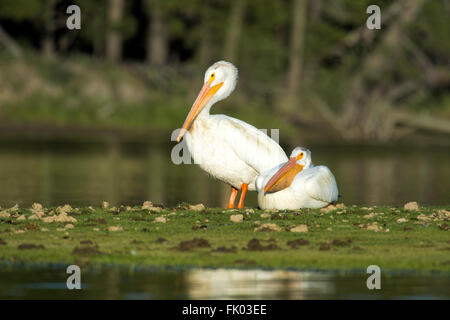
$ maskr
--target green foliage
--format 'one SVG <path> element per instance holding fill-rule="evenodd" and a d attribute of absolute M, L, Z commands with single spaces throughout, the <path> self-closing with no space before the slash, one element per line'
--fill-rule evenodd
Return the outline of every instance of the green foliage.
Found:
<path fill-rule="evenodd" d="M 93 118 L 92 122 L 113 125 L 122 122 L 139 126 L 149 122 L 156 126 L 173 128 L 185 115 L 187 101 L 193 98 L 207 64 L 224 58 L 234 1 L 218 0 L 125 1 L 121 22 L 110 26 L 107 20 L 109 1 L 74 0 L 82 11 L 82 28 L 78 31 L 67 31 L 63 22 L 66 15 L 63 1 L 56 1 L 55 14 L 48 14 L 47 1 L 0 0 L 0 17 L 5 23 L 5 31 L 15 35 L 21 46 L 38 49 L 42 46 L 34 38 L 42 39 L 45 34 L 44 21 L 54 15 L 56 29 L 52 35 L 59 57 L 53 61 L 44 61 L 34 54 L 26 54 L 30 67 L 45 87 L 54 86 L 52 90 L 36 94 L 22 94 L 19 89 L 22 83 L 26 88 L 34 78 L 8 71 L 11 59 L 3 54 L 0 58 L 5 67 L 2 72 L 9 72 L 9 81 L 0 81 L 0 90 L 15 82 L 16 93 L 5 97 L 0 121 L 20 121 L 21 116 L 32 122 L 41 118 L 38 114 L 46 115 L 49 124 L 58 113 L 61 117 L 68 109 L 59 107 L 65 104 L 62 94 L 76 105 L 65 117 L 68 122 L 78 118 L 71 113 L 85 114 L 84 119 L 106 104 L 108 112 L 98 112 L 101 116 Z M 302 98 L 298 101 L 308 101 L 311 94 L 318 96 L 337 113 L 341 111 L 343 103 L 352 98 L 354 80 L 361 76 L 367 88 L 383 92 L 410 82 L 420 82 L 422 87 L 393 102 L 392 109 L 441 112 L 444 116 L 449 114 L 448 72 L 448 58 L 450 54 L 450 39 L 449 6 L 447 0 L 425 1 L 415 20 L 402 28 L 402 37 L 387 45 L 381 45 L 384 35 L 390 30 L 383 17 L 392 6 L 400 1 L 383 0 L 376 3 L 381 7 L 382 29 L 372 31 L 373 40 L 358 42 L 347 47 L 342 43 L 349 35 L 365 28 L 367 6 L 374 4 L 369 0 L 358 1 L 346 0 L 327 1 L 323 0 L 309 0 L 302 58 L 303 75 L 297 81 L 300 85 Z M 289 51 L 293 21 L 293 0 L 275 1 L 267 0 L 247 1 L 238 40 L 236 60 L 232 62 L 238 66 L 240 75 L 238 90 L 222 105 L 227 112 L 248 119 L 280 119 L 279 105 L 291 64 Z M 165 66 L 156 72 L 152 70 L 124 76 L 129 71 L 123 66 L 110 66 L 100 61 L 105 52 L 105 37 L 109 29 L 119 30 L 124 40 L 130 39 L 134 48 L 125 50 L 126 54 L 134 50 L 132 57 L 141 56 L 139 63 L 143 64 L 153 15 L 157 11 L 164 28 L 164 37 L 168 50 Z M 86 96 L 83 86 L 83 75 L 74 74 L 60 66 L 66 58 L 65 53 L 71 58 L 85 56 L 84 61 L 74 60 L 74 64 L 92 70 L 98 82 L 115 89 L 133 78 L 136 94 L 144 93 L 145 98 L 138 101 L 125 97 L 115 98 L 113 93 L 108 93 L 106 97 Z M 298 111 L 305 118 L 317 118 L 317 112 L 312 105 L 299 103 Z M 35 98 L 40 103 L 59 104 L 45 107 L 56 111 L 46 113 L 34 105 Z M 336 48 L 340 48 L 339 57 L 330 62 Z M 61 43 L 69 43 L 69 49 L 59 49 Z M 90 60 L 87 56 L 93 52 L 97 60 Z M 440 84 L 431 83 L 437 74 Z M 150 82 L 141 81 L 139 74 Z M 123 61 L 134 63 L 125 56 Z M 377 59 L 367 60 L 375 55 Z"/>

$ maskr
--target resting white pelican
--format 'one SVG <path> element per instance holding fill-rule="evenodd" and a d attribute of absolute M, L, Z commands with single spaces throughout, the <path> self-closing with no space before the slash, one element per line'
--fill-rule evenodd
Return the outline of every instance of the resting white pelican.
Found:
<path fill-rule="evenodd" d="M 311 153 L 308 149 L 301 147 L 296 147 L 291 153 L 289 161 L 281 164 L 264 173 L 257 178 L 256 183 L 256 187 L 258 191 L 258 203 L 261 209 L 289 209 L 293 210 L 301 208 L 321 208 L 337 201 L 338 197 L 338 190 L 334 176 L 326 166 L 314 166 L 311 161 Z"/>
<path fill-rule="evenodd" d="M 247 190 L 255 190 L 255 181 L 259 174 L 288 159 L 285 153 L 277 143 L 257 128 L 242 121 L 225 115 L 211 115 L 210 110 L 213 104 L 228 97 L 236 87 L 238 73 L 237 68 L 229 62 L 219 61 L 210 66 L 205 73 L 204 84 L 185 121 L 176 142 L 179 142 L 184 135 L 189 150 L 195 162 L 204 170 L 214 177 L 232 186 L 227 208 L 233 208 L 239 188 L 242 190 L 239 202 L 238 209 L 243 207 Z"/>

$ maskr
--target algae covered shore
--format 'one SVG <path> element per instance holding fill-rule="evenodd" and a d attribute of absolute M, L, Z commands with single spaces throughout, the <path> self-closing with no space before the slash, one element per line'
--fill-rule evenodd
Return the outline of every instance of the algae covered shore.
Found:
<path fill-rule="evenodd" d="M 447 207 L 419 207 L 414 202 L 401 207 L 364 207 L 339 205 L 321 210 L 267 211 L 255 209 L 229 210 L 218 208 L 206 208 L 202 205 L 182 204 L 174 208 L 169 208 L 146 201 L 142 206 L 112 206 L 105 202 L 101 206 L 74 208 L 69 205 L 46 208 L 36 202 L 31 208 L 14 207 L 0 210 L 0 260 L 2 264 L 28 263 L 51 264 L 55 263 L 74 264 L 87 267 L 106 264 L 158 267 L 205 267 L 272 268 L 331 270 L 365 270 L 370 265 L 376 265 L 385 270 L 404 270 L 424 272 L 450 272 L 450 212 Z"/>

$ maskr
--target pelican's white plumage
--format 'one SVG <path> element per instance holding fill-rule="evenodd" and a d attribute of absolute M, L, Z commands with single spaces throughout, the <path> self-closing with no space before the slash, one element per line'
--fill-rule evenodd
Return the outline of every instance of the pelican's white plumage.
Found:
<path fill-rule="evenodd" d="M 295 165 L 301 166 L 300 170 L 295 176 L 289 186 L 281 190 L 271 193 L 265 192 L 268 182 L 289 163 L 282 163 L 259 176 L 256 181 L 256 186 L 258 193 L 258 203 L 261 209 L 280 209 L 278 210 L 288 209 L 293 210 L 301 208 L 321 208 L 337 201 L 338 197 L 338 190 L 335 178 L 331 171 L 325 166 L 314 166 L 311 161 L 311 153 L 307 148 L 298 147 L 293 150 L 290 158 L 292 163 L 291 168 Z M 300 153 L 303 157 L 298 159 Z"/>
<path fill-rule="evenodd" d="M 177 140 L 180 141 L 181 137 L 185 137 L 187 146 L 195 163 L 212 176 L 225 182 L 235 188 L 234 190 L 243 188 L 243 195 L 245 199 L 244 187 L 255 191 L 255 180 L 263 172 L 268 170 L 278 164 L 288 160 L 286 154 L 278 144 L 264 133 L 246 122 L 224 115 L 211 115 L 210 110 L 213 104 L 228 97 L 235 88 L 237 81 L 237 69 L 230 62 L 220 61 L 209 67 L 205 74 L 204 85 L 189 113 Z M 243 199 L 241 194 L 242 204 Z"/>

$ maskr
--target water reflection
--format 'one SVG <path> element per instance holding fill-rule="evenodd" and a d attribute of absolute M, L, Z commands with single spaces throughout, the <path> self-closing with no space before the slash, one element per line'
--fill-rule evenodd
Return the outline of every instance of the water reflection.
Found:
<path fill-rule="evenodd" d="M 258 270 L 238 270 L 221 269 L 217 270 L 194 270 L 187 272 L 186 278 L 190 299 L 272 299 L 276 297 L 278 299 L 306 299 L 314 296 L 318 297 L 323 296 L 332 296 L 335 292 L 333 277 L 329 274 L 322 273 L 304 272 L 281 270 L 270 271 Z"/>
<path fill-rule="evenodd" d="M 450 278 L 448 274 L 433 275 L 383 274 L 381 281 L 382 290 L 368 290 L 366 286 L 367 274 L 339 274 L 331 272 L 323 272 L 276 270 L 207 269 L 175 270 L 137 270 L 121 268 L 109 268 L 101 270 L 83 271 L 81 276 L 82 290 L 67 290 L 65 282 L 68 276 L 65 272 L 66 265 L 49 269 L 0 269 L 0 299 L 194 299 L 290 299 L 294 300 L 305 299 L 450 299 Z"/>
<path fill-rule="evenodd" d="M 158 143 L 121 143 L 114 141 L 107 143 L 88 143 L 36 142 L 23 144 L 0 142 L 0 206 L 5 207 L 18 203 L 22 206 L 27 206 L 36 200 L 48 206 L 69 203 L 76 206 L 89 205 L 99 205 L 103 199 L 115 204 L 139 204 L 146 200 L 172 206 L 184 201 L 195 203 L 202 202 L 209 206 L 224 206 L 229 192 L 228 186 L 211 178 L 195 165 L 174 165 L 170 158 L 172 144 Z M 415 200 L 424 205 L 448 204 L 448 190 L 450 186 L 450 154 L 447 148 L 414 148 L 400 147 L 396 148 L 368 147 L 320 147 L 308 146 L 312 151 L 315 164 L 326 164 L 335 174 L 343 201 L 348 204 L 379 205 L 400 205 L 408 201 Z M 256 194 L 252 192 L 248 195 L 247 206 L 257 206 Z"/>

